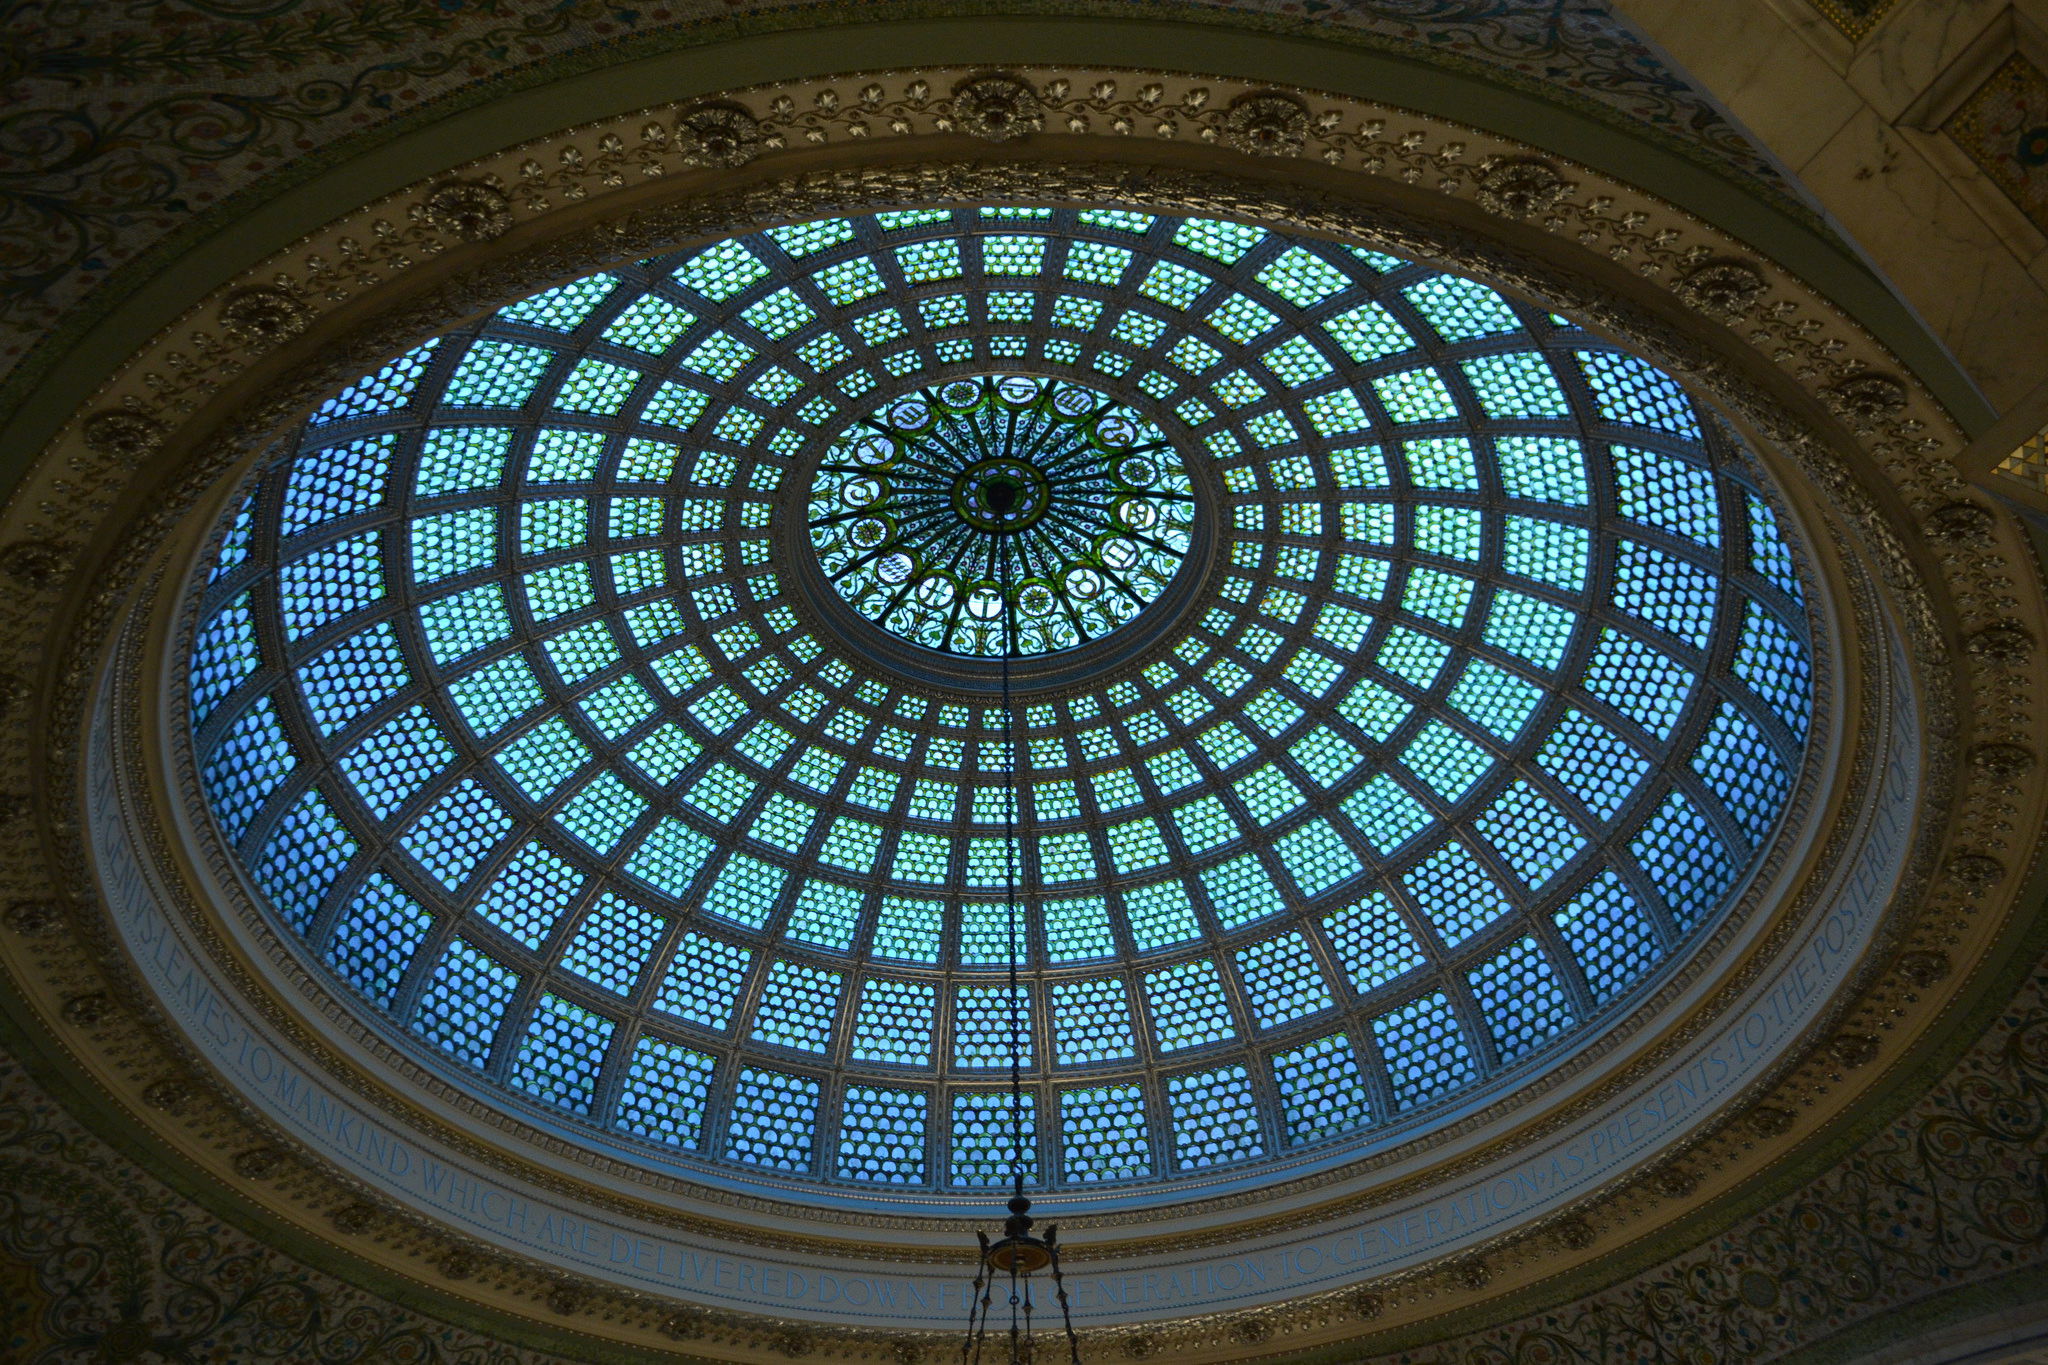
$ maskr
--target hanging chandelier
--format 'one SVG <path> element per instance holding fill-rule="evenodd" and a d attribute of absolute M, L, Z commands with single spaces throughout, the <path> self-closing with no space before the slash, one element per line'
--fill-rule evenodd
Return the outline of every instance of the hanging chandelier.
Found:
<path fill-rule="evenodd" d="M 1016 830 L 1017 794 L 1015 719 L 1011 696 L 1011 659 L 1015 652 L 1015 609 L 1009 580 L 1011 555 L 999 553 L 1000 539 L 1026 527 L 1034 516 L 1027 484 L 999 470 L 955 495 L 972 499 L 977 521 L 994 534 L 989 554 L 1004 604 L 1000 672 L 1005 764 L 1005 896 L 1008 945 L 1008 1041 L 1012 1193 L 1000 1237 L 992 1241 L 985 1231 L 977 1231 L 979 1254 L 969 1305 L 969 1320 L 961 1351 L 962 1365 L 982 1365 L 990 1327 L 1001 1312 L 994 1300 L 1000 1285 L 1007 1281 L 1007 1363 L 1017 1365 L 1038 1359 L 1034 1330 L 1034 1276 L 1049 1272 L 1055 1291 L 1071 1365 L 1082 1362 L 1059 1260 L 1057 1225 L 1047 1224 L 1042 1235 L 1032 1232 L 1036 1223 L 1023 1187 L 1028 1160 L 1022 1125 L 1022 1023 L 1019 1006 L 1020 927 Z M 995 1360 L 1002 1360 L 1002 1335 L 999 1327 Z"/>

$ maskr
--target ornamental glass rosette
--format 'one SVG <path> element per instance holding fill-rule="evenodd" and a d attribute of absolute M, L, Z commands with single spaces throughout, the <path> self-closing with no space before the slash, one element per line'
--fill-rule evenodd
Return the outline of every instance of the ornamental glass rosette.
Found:
<path fill-rule="evenodd" d="M 967 377 L 898 397 L 836 440 L 817 471 L 809 511 L 810 541 L 827 580 L 848 605 L 892 634 L 938 651 L 987 657 L 1004 648 L 1006 611 L 1014 610 L 1014 648 L 1022 655 L 1066 650 L 1115 631 L 1159 598 L 1189 552 L 1196 501 L 1180 456 L 1158 427 L 1123 404 L 1078 384 L 1018 375 Z"/>

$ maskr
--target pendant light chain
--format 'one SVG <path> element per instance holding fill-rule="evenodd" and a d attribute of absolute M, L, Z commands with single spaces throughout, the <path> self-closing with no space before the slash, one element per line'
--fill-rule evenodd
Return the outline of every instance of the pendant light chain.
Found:
<path fill-rule="evenodd" d="M 1016 826 L 1018 798 L 1017 755 L 1011 685 L 1011 660 L 1015 645 L 1015 607 L 1011 599 L 1011 561 L 1006 540 L 996 540 L 999 555 L 999 584 L 1004 606 L 1004 633 L 1000 669 L 1006 781 L 1005 820 L 1005 885 L 1008 944 L 1008 990 L 1011 1133 L 1015 1192 L 1021 1195 L 1025 1158 L 1021 1117 L 1021 1020 L 1018 997 L 1019 985 L 1018 961 L 1020 952 Z"/>
<path fill-rule="evenodd" d="M 976 1232 L 981 1247 L 969 1307 L 968 1331 L 960 1353 L 963 1365 L 981 1365 L 998 1271 L 1009 1278 L 1009 1364 L 1020 1365 L 1035 1360 L 1033 1272 L 1051 1270 L 1072 1365 L 1080 1365 L 1080 1354 L 1059 1259 L 1056 1225 L 1048 1225 L 1042 1237 L 1032 1235 L 1031 1200 L 1023 1193 L 1029 1154 L 1022 1124 L 1022 1084 L 1023 1018 L 1020 999 L 1021 916 L 1017 835 L 1019 782 L 1016 725 L 1012 691 L 1012 657 L 1016 649 L 1015 604 L 1011 601 L 1012 567 L 1007 528 L 997 530 L 990 552 L 1004 608 L 999 670 L 1006 777 L 1004 812 L 1005 889 L 1008 948 L 1009 1089 L 1012 1155 L 1011 1196 L 1001 1239 L 992 1243 L 986 1233 Z M 991 482 L 987 496 L 1000 528 L 1014 507 L 1018 491 L 1014 486 Z"/>

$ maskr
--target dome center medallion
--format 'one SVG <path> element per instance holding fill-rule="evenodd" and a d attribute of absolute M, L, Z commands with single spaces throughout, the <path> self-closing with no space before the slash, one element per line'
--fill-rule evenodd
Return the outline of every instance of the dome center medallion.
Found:
<path fill-rule="evenodd" d="M 1188 555 L 1197 503 L 1180 455 L 1156 425 L 1108 395 L 1071 383 L 1013 374 L 954 380 L 898 397 L 855 423 L 829 448 L 812 485 L 808 532 L 821 569 L 841 599 L 889 633 L 939 652 L 975 656 L 999 655 L 1012 629 L 1016 654 L 1045 654 L 1076 647 L 1118 629 L 1159 598 Z"/>

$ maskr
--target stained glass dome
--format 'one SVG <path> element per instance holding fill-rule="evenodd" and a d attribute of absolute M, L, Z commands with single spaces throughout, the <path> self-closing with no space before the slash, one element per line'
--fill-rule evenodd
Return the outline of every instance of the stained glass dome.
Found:
<path fill-rule="evenodd" d="M 588 274 L 402 354 L 325 402 L 229 516 L 200 583 L 188 678 L 192 748 L 217 831 L 282 937 L 438 1072 L 527 1122 L 701 1181 L 915 1207 L 984 1207 L 1008 1168 L 1004 730 L 975 596 L 1007 581 L 1056 674 L 1023 677 L 1018 703 L 1025 1108 L 1035 1186 L 1090 1209 L 1269 1179 L 1403 1140 L 1595 1039 L 1719 921 L 1773 837 L 1805 753 L 1813 677 L 1801 582 L 1771 499 L 1733 439 L 1664 372 L 1558 316 L 1469 280 L 1376 252 L 1227 222 L 1125 211 L 999 206 L 902 210 L 781 227 Z M 987 524 L 1015 513 L 1046 534 L 990 537 Z"/>

